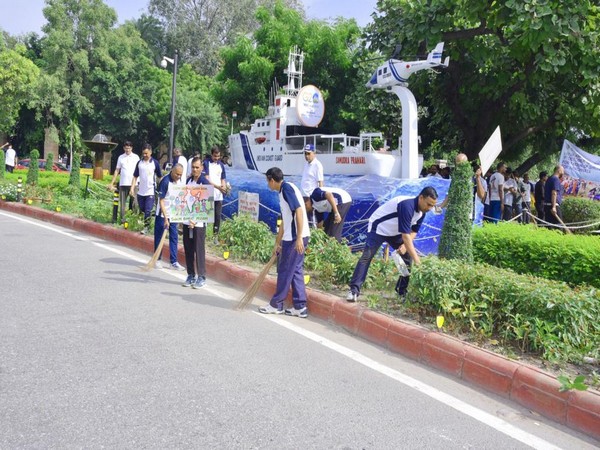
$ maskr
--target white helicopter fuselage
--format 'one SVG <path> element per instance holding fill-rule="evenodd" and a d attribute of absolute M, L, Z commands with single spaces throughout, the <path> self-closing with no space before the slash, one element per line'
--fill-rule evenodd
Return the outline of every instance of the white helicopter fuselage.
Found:
<path fill-rule="evenodd" d="M 426 60 L 406 61 L 391 59 L 380 65 L 374 73 L 370 80 L 366 83 L 366 87 L 371 88 L 386 88 L 397 85 L 401 86 L 406 85 L 411 74 L 421 70 L 430 69 L 438 67 L 447 67 L 449 63 L 449 56 L 442 62 L 442 55 L 444 43 L 440 42 L 436 46 L 428 55 Z"/>

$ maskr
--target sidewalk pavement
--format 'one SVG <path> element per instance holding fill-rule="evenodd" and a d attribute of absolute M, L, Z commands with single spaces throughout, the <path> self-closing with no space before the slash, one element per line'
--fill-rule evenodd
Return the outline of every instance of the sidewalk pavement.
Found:
<path fill-rule="evenodd" d="M 577 391 L 559 392 L 560 384 L 553 376 L 535 367 L 508 359 L 500 355 L 481 349 L 450 336 L 373 311 L 355 303 L 349 303 L 338 297 L 308 288 L 308 308 L 310 316 L 331 322 L 354 334 L 394 352 L 434 368 L 517 403 L 548 418 L 600 440 L 600 393 L 589 391 Z M 1 209 L 93 235 L 144 252 L 153 254 L 153 238 L 110 225 L 105 225 L 18 203 L 0 201 Z M 206 254 L 207 274 L 210 278 L 246 289 L 255 279 L 256 273 L 228 261 Z M 269 299 L 275 289 L 275 279 L 267 276 L 256 296 Z M 183 248 L 179 246 L 178 260 L 185 264 Z M 163 248 L 163 258 L 168 258 L 168 248 Z"/>

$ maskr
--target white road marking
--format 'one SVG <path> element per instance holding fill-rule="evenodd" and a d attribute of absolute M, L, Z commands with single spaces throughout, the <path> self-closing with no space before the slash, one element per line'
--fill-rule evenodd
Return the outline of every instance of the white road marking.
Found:
<path fill-rule="evenodd" d="M 254 311 L 253 313 L 258 315 L 326 347 L 367 367 L 391 378 L 438 401 L 495 429 L 510 437 L 536 449 L 552 450 L 561 448 L 551 443 L 520 429 L 497 417 L 464 402 L 431 386 L 399 372 L 359 353 L 303 328 L 273 315 L 266 315 Z"/>
<path fill-rule="evenodd" d="M 538 437 L 520 429 L 501 419 L 462 401 L 435 388 L 397 371 L 357 352 L 275 316 L 262 314 L 253 310 L 253 313 L 322 345 L 363 365 L 395 380 L 432 398 L 501 432 L 506 435 L 535 449 L 554 450 L 560 450 L 560 448 Z M 106 250 L 142 263 L 146 261 L 134 255 L 101 243 L 95 242 L 88 238 L 80 236 L 34 221 L 0 211 L 1 215 L 52 231 L 82 241 L 86 241 Z M 230 300 L 232 298 L 207 286 L 199 291 L 207 291 L 222 298 Z M 159 269 L 166 273 L 181 280 L 185 280 L 185 276 L 171 270 Z"/>

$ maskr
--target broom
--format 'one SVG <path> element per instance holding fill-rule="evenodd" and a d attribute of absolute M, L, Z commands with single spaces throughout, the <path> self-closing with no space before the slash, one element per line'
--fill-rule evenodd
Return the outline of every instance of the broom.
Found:
<path fill-rule="evenodd" d="M 265 266 L 258 275 L 254 282 L 249 286 L 240 299 L 235 309 L 242 310 L 249 304 L 252 302 L 261 285 L 269 271 L 277 259 L 277 255 L 273 254 L 271 258 Z"/>
<path fill-rule="evenodd" d="M 168 229 L 165 229 L 163 233 L 162 237 L 157 248 L 149 262 L 144 266 L 141 269 L 144 271 L 148 271 L 154 268 L 155 265 L 160 255 L 167 236 Z"/>
<path fill-rule="evenodd" d="M 553 212 L 553 214 L 558 221 L 559 221 L 562 226 L 564 230 L 567 234 L 573 234 L 571 230 L 567 227 L 563 221 L 557 213 Z"/>

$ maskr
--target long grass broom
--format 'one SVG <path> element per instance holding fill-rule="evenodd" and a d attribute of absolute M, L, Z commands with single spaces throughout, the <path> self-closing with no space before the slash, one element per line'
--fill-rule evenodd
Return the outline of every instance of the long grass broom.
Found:
<path fill-rule="evenodd" d="M 268 262 L 258 275 L 254 282 L 251 284 L 241 297 L 235 309 L 242 310 L 252 302 L 269 271 L 277 259 L 277 255 L 274 253 Z"/>
<path fill-rule="evenodd" d="M 153 269 L 158 259 L 161 254 L 167 235 L 169 229 L 165 229 L 163 233 L 162 237 L 157 248 L 149 262 L 144 266 L 141 269 L 144 271 L 148 271 Z"/>
<path fill-rule="evenodd" d="M 568 234 L 573 234 L 571 230 L 568 228 L 560 217 L 556 212 L 553 212 L 553 214 L 562 226 L 564 231 Z"/>

